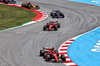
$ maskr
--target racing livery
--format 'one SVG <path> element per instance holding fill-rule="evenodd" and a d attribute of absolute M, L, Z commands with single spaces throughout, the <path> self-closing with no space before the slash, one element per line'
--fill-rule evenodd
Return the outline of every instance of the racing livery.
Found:
<path fill-rule="evenodd" d="M 56 61 L 54 62 L 59 61 L 66 61 L 65 55 L 61 54 L 61 56 L 58 52 L 58 50 L 54 50 L 54 48 L 52 47 L 43 47 L 42 51 L 41 49 L 40 52 L 40 56 L 44 56 L 43 57 L 46 61 Z M 53 59 L 54 59 L 55 60 L 53 60 Z"/>
<path fill-rule="evenodd" d="M 30 9 L 39 9 L 41 8 L 37 5 L 34 5 L 30 2 L 24 2 L 20 5 L 23 7 Z"/>
<path fill-rule="evenodd" d="M 43 30 L 53 30 L 57 31 L 58 29 L 59 27 L 60 29 L 60 23 L 57 22 L 59 21 L 53 22 L 55 21 L 49 21 L 49 23 L 47 23 L 47 24 L 43 26 Z"/>
<path fill-rule="evenodd" d="M 59 11 L 61 10 L 52 10 L 52 12 L 50 14 L 51 17 L 54 18 L 64 18 L 64 14 L 61 12 Z"/>

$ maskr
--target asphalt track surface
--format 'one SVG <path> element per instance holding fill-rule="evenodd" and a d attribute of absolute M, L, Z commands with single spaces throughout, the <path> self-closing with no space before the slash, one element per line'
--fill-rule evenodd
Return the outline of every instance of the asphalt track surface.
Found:
<path fill-rule="evenodd" d="M 100 24 L 100 7 L 98 6 L 96 6 L 85 4 L 73 2 L 68 1 L 64 0 L 31 0 L 27 0 L 37 4 L 42 8 L 40 9 L 46 12 L 50 15 L 49 13 L 54 9 L 54 10 L 57 9 L 61 10 L 65 15 L 65 18 L 59 19 L 53 19 L 50 17 L 49 16 L 46 20 L 33 24 L 23 27 L 14 29 L 1 32 L 0 33 L 0 66 L 66 66 L 62 63 L 47 62 L 41 57 L 39 57 L 39 52 L 42 47 L 47 46 L 54 46 L 56 50 L 57 49 L 58 49 L 63 42 L 71 38 L 86 32 L 95 28 L 99 26 Z M 61 28 L 58 29 L 58 31 L 42 31 L 43 25 L 50 21 L 54 21 L 58 20 L 61 24 Z M 18 0 L 17 3 L 17 5 L 20 5 L 24 0 Z"/>

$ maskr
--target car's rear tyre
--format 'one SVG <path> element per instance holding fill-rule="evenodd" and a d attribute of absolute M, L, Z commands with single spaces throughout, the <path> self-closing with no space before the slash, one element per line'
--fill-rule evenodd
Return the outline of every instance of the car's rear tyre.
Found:
<path fill-rule="evenodd" d="M 64 14 L 61 14 L 62 18 L 66 17 L 64 15 Z"/>
<path fill-rule="evenodd" d="M 40 50 L 40 56 L 44 56 L 45 51 L 44 50 Z"/>
<path fill-rule="evenodd" d="M 43 30 L 46 30 L 46 25 L 44 25 Z"/>
<path fill-rule="evenodd" d="M 60 28 L 60 23 L 57 23 L 58 28 Z"/>
<path fill-rule="evenodd" d="M 64 61 L 66 61 L 65 55 L 61 55 L 61 59 Z"/>
<path fill-rule="evenodd" d="M 36 7 L 35 5 L 36 9 L 40 9 L 40 8 L 37 4 Z"/>
<path fill-rule="evenodd" d="M 63 19 L 65 17 L 63 14 Z"/>
<path fill-rule="evenodd" d="M 57 31 L 58 30 L 57 26 L 54 26 L 54 30 Z"/>
<path fill-rule="evenodd" d="M 13 2 L 18 3 L 16 1 Z"/>
<path fill-rule="evenodd" d="M 50 16 L 53 16 L 51 11 Z"/>
<path fill-rule="evenodd" d="M 22 3 L 22 7 L 25 7 L 24 3 L 23 5 Z"/>

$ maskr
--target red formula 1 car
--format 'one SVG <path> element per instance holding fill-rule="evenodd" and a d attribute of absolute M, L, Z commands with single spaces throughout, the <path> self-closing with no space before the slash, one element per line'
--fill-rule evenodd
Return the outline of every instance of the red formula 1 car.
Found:
<path fill-rule="evenodd" d="M 59 55 L 58 50 L 54 50 L 54 47 L 43 47 L 42 51 L 41 49 L 40 52 L 40 56 L 44 56 L 43 57 L 46 61 L 66 61 L 66 59 L 64 55 Z M 53 60 L 53 59 L 54 59 L 55 60 Z"/>
<path fill-rule="evenodd" d="M 59 53 L 55 51 L 50 50 L 49 52 L 48 50 L 48 52 L 44 54 L 44 57 L 46 61 L 55 61 L 55 62 L 58 61 L 66 61 L 65 55 L 59 55 Z M 53 59 L 54 59 L 55 60 L 53 60 Z"/>
<path fill-rule="evenodd" d="M 44 24 L 43 30 L 53 30 L 57 31 L 58 29 L 59 27 L 60 29 L 60 22 L 59 24 L 57 20 L 56 22 L 51 21 L 50 22 L 45 25 Z"/>

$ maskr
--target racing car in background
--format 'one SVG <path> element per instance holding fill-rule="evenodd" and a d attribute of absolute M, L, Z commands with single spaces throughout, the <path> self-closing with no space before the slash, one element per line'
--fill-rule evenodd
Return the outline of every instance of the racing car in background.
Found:
<path fill-rule="evenodd" d="M 61 10 L 52 10 L 52 12 L 50 12 L 50 16 L 53 18 L 64 18 L 65 17 L 63 13 L 61 12 L 59 11 Z"/>
<path fill-rule="evenodd" d="M 14 0 L 0 0 L 0 2 L 6 3 L 9 4 L 15 4 L 17 2 Z"/>
<path fill-rule="evenodd" d="M 40 56 L 44 56 L 45 53 L 50 50 L 54 50 L 54 47 L 42 47 L 44 48 L 40 50 Z"/>
<path fill-rule="evenodd" d="M 59 61 L 66 61 L 65 55 L 61 54 L 61 56 L 58 52 L 58 50 L 54 50 L 54 47 L 43 47 L 42 51 L 41 49 L 40 52 L 40 56 L 44 56 L 42 57 L 47 61 L 56 61 L 54 62 Z M 54 59 L 56 60 L 53 60 Z"/>
<path fill-rule="evenodd" d="M 30 2 L 24 2 L 20 5 L 23 7 L 30 9 L 36 9 L 36 10 L 41 8 L 37 5 L 34 5 Z"/>
<path fill-rule="evenodd" d="M 60 29 L 60 23 L 57 22 L 59 21 L 53 22 L 55 21 L 49 21 L 49 23 L 47 23 L 47 24 L 43 26 L 43 30 L 53 30 L 57 31 L 58 29 L 59 27 Z"/>

